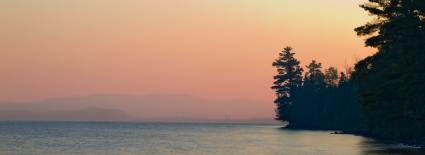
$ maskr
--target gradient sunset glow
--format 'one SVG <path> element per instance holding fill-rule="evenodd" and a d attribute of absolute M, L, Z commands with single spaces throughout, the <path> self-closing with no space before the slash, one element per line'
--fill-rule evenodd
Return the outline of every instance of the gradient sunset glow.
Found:
<path fill-rule="evenodd" d="M 64 96 L 78 96 L 96 94 L 147 95 L 152 94 L 183 94 L 215 101 L 232 101 L 215 108 L 219 112 L 220 108 L 243 106 L 248 103 L 255 112 L 234 111 L 232 115 L 249 118 L 273 118 L 274 114 L 274 94 L 270 87 L 276 70 L 270 65 L 280 51 L 287 45 L 294 47 L 297 57 L 304 65 L 314 59 L 323 63 L 325 67 L 332 65 L 343 71 L 346 66 L 352 66 L 355 61 L 373 53 L 374 49 L 364 48 L 363 40 L 355 35 L 354 28 L 371 19 L 358 5 L 363 1 L 351 0 L 332 0 L 310 1 L 288 0 L 143 0 L 43 0 L 37 1 L 3 0 L 0 4 L 0 61 L 0 101 L 32 101 Z M 213 117 L 222 117 L 221 113 Z"/>

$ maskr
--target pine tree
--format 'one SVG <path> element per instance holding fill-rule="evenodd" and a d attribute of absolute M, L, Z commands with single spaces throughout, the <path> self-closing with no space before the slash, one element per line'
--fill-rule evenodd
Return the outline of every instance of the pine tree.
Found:
<path fill-rule="evenodd" d="M 329 67 L 329 68 L 325 70 L 325 81 L 327 86 L 333 88 L 337 87 L 338 83 L 338 70 L 334 67 Z"/>
<path fill-rule="evenodd" d="M 425 0 L 368 0 L 370 1 L 360 6 L 377 18 L 372 21 L 355 29 L 359 36 L 370 36 L 365 42 L 366 46 L 374 47 L 378 49 L 377 53 L 357 63 L 352 78 L 359 90 L 360 101 L 365 111 L 365 115 L 367 123 L 367 132 L 374 136 L 393 139 L 413 139 L 425 136 L 425 97 L 424 93 L 425 89 L 425 48 Z"/>
<path fill-rule="evenodd" d="M 376 47 L 382 49 L 387 49 L 393 47 L 397 44 L 403 43 L 411 44 L 420 43 L 424 43 L 420 40 L 416 40 L 418 37 L 423 38 L 425 26 L 423 21 L 425 16 L 425 1 L 421 0 L 368 0 L 370 1 L 360 6 L 362 8 L 370 13 L 376 17 L 373 21 L 366 24 L 355 29 L 355 30 L 359 36 L 370 36 L 365 43 L 367 46 Z"/>
<path fill-rule="evenodd" d="M 321 71 L 322 65 L 322 64 L 317 62 L 316 60 L 312 60 L 312 62 L 308 65 L 306 66 L 308 70 L 305 74 L 304 80 L 304 84 L 306 85 L 310 85 L 319 89 L 325 86 L 325 76 L 323 72 Z"/>
<path fill-rule="evenodd" d="M 276 98 L 275 102 L 277 106 L 276 113 L 276 119 L 283 121 L 290 121 L 291 106 L 293 103 L 293 93 L 296 89 L 302 85 L 302 75 L 303 69 L 299 66 L 300 62 L 294 57 L 295 53 L 293 53 L 291 47 L 287 47 L 279 53 L 279 57 L 274 61 L 272 65 L 277 68 L 277 75 L 273 76 L 275 80 L 272 87 L 275 90 L 277 98 Z"/>

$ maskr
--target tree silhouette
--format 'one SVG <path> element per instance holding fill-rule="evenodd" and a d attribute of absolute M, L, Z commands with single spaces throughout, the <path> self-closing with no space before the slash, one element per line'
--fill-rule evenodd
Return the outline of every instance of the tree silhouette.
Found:
<path fill-rule="evenodd" d="M 340 74 L 338 82 L 338 86 L 342 86 L 346 85 L 349 81 L 347 80 L 349 80 L 347 76 L 344 72 L 340 72 Z"/>
<path fill-rule="evenodd" d="M 373 21 L 355 29 L 359 36 L 369 36 L 365 42 L 366 46 L 374 47 L 378 49 L 377 53 L 357 63 L 352 78 L 358 88 L 359 98 L 364 110 L 367 123 L 365 130 L 369 135 L 382 138 L 390 139 L 414 141 L 424 141 L 420 138 L 425 138 L 425 94 L 425 53 L 425 0 L 368 0 L 370 1 L 360 6 L 372 15 L 376 17 Z"/>
<path fill-rule="evenodd" d="M 329 68 L 325 70 L 325 81 L 327 86 L 330 87 L 334 88 L 337 87 L 338 83 L 338 70 L 334 67 L 329 67 Z"/>
<path fill-rule="evenodd" d="M 311 85 L 319 89 L 324 86 L 325 86 L 325 76 L 323 72 L 321 71 L 322 65 L 322 64 L 317 62 L 316 60 L 312 60 L 312 62 L 308 65 L 306 66 L 308 70 L 305 74 L 304 80 L 304 84 L 307 85 Z"/>
<path fill-rule="evenodd" d="M 339 78 L 336 67 L 331 67 L 325 70 L 325 75 L 322 71 L 322 64 L 314 60 L 306 66 L 307 70 L 302 81 L 301 77 L 303 70 L 299 67 L 299 62 L 293 57 L 294 53 L 291 52 L 291 48 L 286 48 L 280 53 L 280 57 L 273 64 L 278 69 L 278 75 L 274 76 L 275 80 L 275 84 L 272 88 L 276 90 L 277 98 L 275 102 L 278 106 L 277 111 L 277 119 L 290 123 L 285 127 L 294 129 L 335 130 L 355 131 L 360 128 L 361 116 L 360 107 L 355 97 L 354 89 L 351 85 L 348 77 L 343 72 Z"/>
<path fill-rule="evenodd" d="M 277 106 L 276 113 L 276 119 L 283 121 L 288 121 L 290 116 L 290 108 L 293 103 L 293 97 L 292 95 L 295 90 L 296 89 L 301 86 L 302 82 L 302 76 L 303 69 L 299 66 L 300 62 L 294 57 L 295 53 L 293 53 L 291 47 L 287 47 L 279 53 L 279 58 L 274 61 L 272 65 L 277 68 L 277 75 L 274 76 L 275 81 L 272 87 L 276 92 L 277 100 L 276 98 L 275 102 Z"/>

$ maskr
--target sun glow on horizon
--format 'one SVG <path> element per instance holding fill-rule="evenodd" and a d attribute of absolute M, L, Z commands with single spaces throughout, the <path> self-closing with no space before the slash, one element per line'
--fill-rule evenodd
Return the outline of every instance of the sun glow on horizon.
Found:
<path fill-rule="evenodd" d="M 33 1 L 29 2 L 7 0 L 0 2 L 0 19 L 2 23 L 0 31 L 0 60 L 2 64 L 0 68 L 0 101 L 21 101 L 42 99 L 59 96 L 74 96 L 90 94 L 130 94 L 134 95 L 155 94 L 188 94 L 205 98 L 221 100 L 234 99 L 243 99 L 261 101 L 261 106 L 269 108 L 272 116 L 274 92 L 270 89 L 275 71 L 271 63 L 285 46 L 292 46 L 304 65 L 315 59 L 327 66 L 335 66 L 342 70 L 348 65 L 352 65 L 356 60 L 371 54 L 375 50 L 364 47 L 363 40 L 355 35 L 353 29 L 370 19 L 358 6 L 359 1 L 327 0 L 323 1 L 267 0 L 263 1 L 245 0 L 226 1 L 188 0 L 184 1 L 172 0 L 154 1 L 150 0 L 136 1 L 95 0 L 91 1 L 79 0 L 74 1 L 56 0 Z"/>

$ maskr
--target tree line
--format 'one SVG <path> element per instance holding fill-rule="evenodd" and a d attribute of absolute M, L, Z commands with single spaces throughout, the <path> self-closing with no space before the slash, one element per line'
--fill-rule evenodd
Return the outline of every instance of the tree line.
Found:
<path fill-rule="evenodd" d="M 276 111 L 276 119 L 289 122 L 289 128 L 342 130 L 348 132 L 353 132 L 377 138 L 413 143 L 425 146 L 425 0 L 371 0 L 359 6 L 377 18 L 355 29 L 357 35 L 367 37 L 364 45 L 378 49 L 376 53 L 358 62 L 352 72 L 338 73 L 336 69 L 332 67 L 323 71 L 320 63 L 313 61 L 306 67 L 307 71 L 304 73 L 299 61 L 295 58 L 292 49 L 288 47 L 279 53 L 279 58 L 272 63 L 277 69 L 277 73 L 273 87 L 277 95 L 275 102 L 277 106 Z"/>
<path fill-rule="evenodd" d="M 349 78 L 351 73 L 349 69 L 344 72 L 338 72 L 337 68 L 331 67 L 323 70 L 321 63 L 314 60 L 305 67 L 306 71 L 300 66 L 300 62 L 294 57 L 295 53 L 291 47 L 286 47 L 283 51 L 279 53 L 279 58 L 272 63 L 277 69 L 278 73 L 274 78 L 275 80 L 272 88 L 276 90 L 277 97 L 275 101 L 277 106 L 276 113 L 276 119 L 290 123 L 287 127 L 295 129 L 345 130 L 357 129 L 360 123 L 361 117 L 360 107 L 356 100 L 353 85 Z"/>

